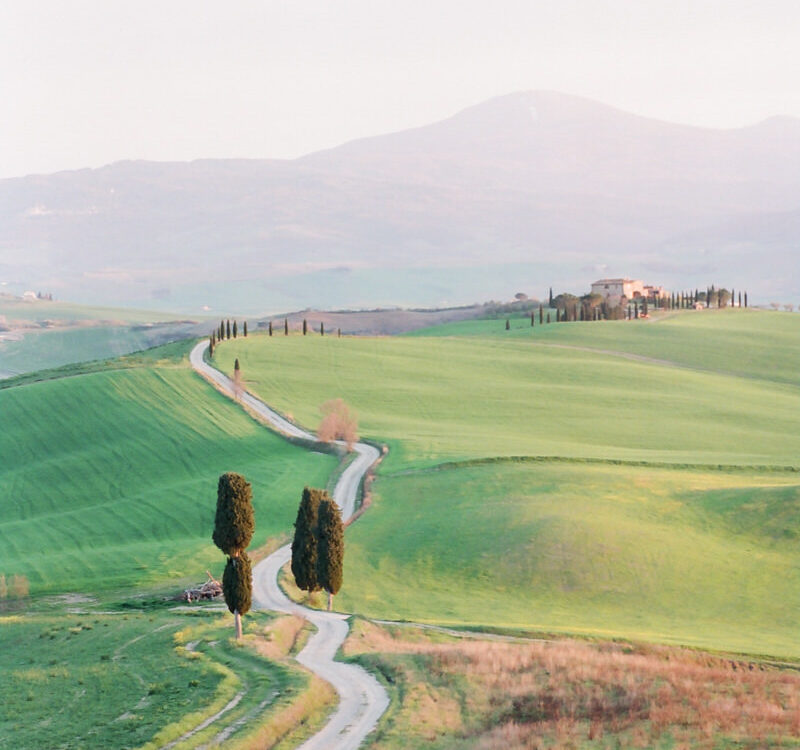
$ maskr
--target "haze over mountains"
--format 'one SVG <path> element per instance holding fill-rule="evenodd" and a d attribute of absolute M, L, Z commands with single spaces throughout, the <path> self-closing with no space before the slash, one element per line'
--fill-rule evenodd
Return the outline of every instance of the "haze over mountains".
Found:
<path fill-rule="evenodd" d="M 521 292 L 543 294 L 550 285 L 579 292 L 600 275 L 631 275 L 671 287 L 705 286 L 706 282 L 748 288 L 755 302 L 800 301 L 800 120 L 776 117 L 750 127 L 731 130 L 704 129 L 652 120 L 579 98 L 548 92 L 526 92 L 495 98 L 430 126 L 356 141 L 294 160 L 202 160 L 189 163 L 121 162 L 100 168 L 0 180 L 0 281 L 6 290 L 35 289 L 86 302 L 146 305 L 198 313 L 204 308 L 254 313 L 308 306 L 464 303 Z"/>

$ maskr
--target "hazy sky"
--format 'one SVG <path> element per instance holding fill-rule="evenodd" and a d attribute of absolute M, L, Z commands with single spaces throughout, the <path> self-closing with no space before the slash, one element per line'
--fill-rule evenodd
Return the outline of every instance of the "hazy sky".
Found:
<path fill-rule="evenodd" d="M 122 159 L 184 160 L 202 157 L 292 157 L 358 137 L 425 124 L 495 95 L 526 89 L 550 89 L 597 99 L 640 114 L 704 126 L 737 127 L 776 114 L 800 116 L 800 1 L 774 0 L 558 0 L 484 1 L 470 0 L 336 0 L 228 1 L 9 0 L 0 7 L 0 177 L 100 165 Z"/>

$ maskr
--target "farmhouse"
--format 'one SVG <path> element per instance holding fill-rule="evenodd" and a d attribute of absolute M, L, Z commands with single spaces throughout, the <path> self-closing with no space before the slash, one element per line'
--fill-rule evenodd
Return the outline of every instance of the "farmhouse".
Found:
<path fill-rule="evenodd" d="M 591 293 L 600 295 L 605 298 L 608 303 L 613 306 L 620 304 L 624 299 L 629 300 L 637 298 L 664 298 L 670 295 L 662 286 L 645 285 L 643 281 L 625 278 L 615 278 L 613 279 L 601 279 L 591 284 Z"/>

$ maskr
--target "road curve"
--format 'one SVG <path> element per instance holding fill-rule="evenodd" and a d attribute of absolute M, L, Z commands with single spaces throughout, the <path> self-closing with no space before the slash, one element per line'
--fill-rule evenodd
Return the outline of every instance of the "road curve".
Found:
<path fill-rule="evenodd" d="M 278 584 L 278 572 L 291 557 L 291 545 L 285 545 L 256 565 L 253 571 L 253 602 L 257 608 L 298 615 L 309 621 L 317 630 L 296 658 L 298 662 L 331 684 L 339 695 L 339 706 L 323 729 L 301 745 L 301 750 L 355 750 L 373 729 L 389 704 L 388 694 L 379 682 L 360 666 L 334 661 L 335 655 L 347 636 L 349 627 L 346 614 L 309 609 L 293 602 L 283 593 Z M 353 514 L 359 486 L 363 475 L 380 456 L 376 447 L 358 442 L 353 449 L 358 454 L 341 475 L 334 490 L 334 499 L 342 510 L 342 516 L 345 521 Z M 245 391 L 239 395 L 239 401 L 282 434 L 316 441 L 315 436 L 290 422 L 272 410 L 264 403 Z M 208 344 L 206 339 L 197 344 L 190 353 L 190 361 L 193 368 L 229 397 L 235 397 L 233 381 L 203 360 Z"/>

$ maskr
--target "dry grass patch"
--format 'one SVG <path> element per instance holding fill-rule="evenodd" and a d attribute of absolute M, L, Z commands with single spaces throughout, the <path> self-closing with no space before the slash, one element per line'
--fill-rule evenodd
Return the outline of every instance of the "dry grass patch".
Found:
<path fill-rule="evenodd" d="M 394 749 L 415 738 L 440 747 L 467 747 L 485 750 L 526 748 L 617 747 L 751 747 L 800 746 L 800 672 L 678 648 L 564 640 L 522 643 L 456 639 L 402 628 L 385 628 L 358 622 L 345 646 L 345 654 L 358 657 L 395 684 L 397 704 L 373 747 Z"/>

